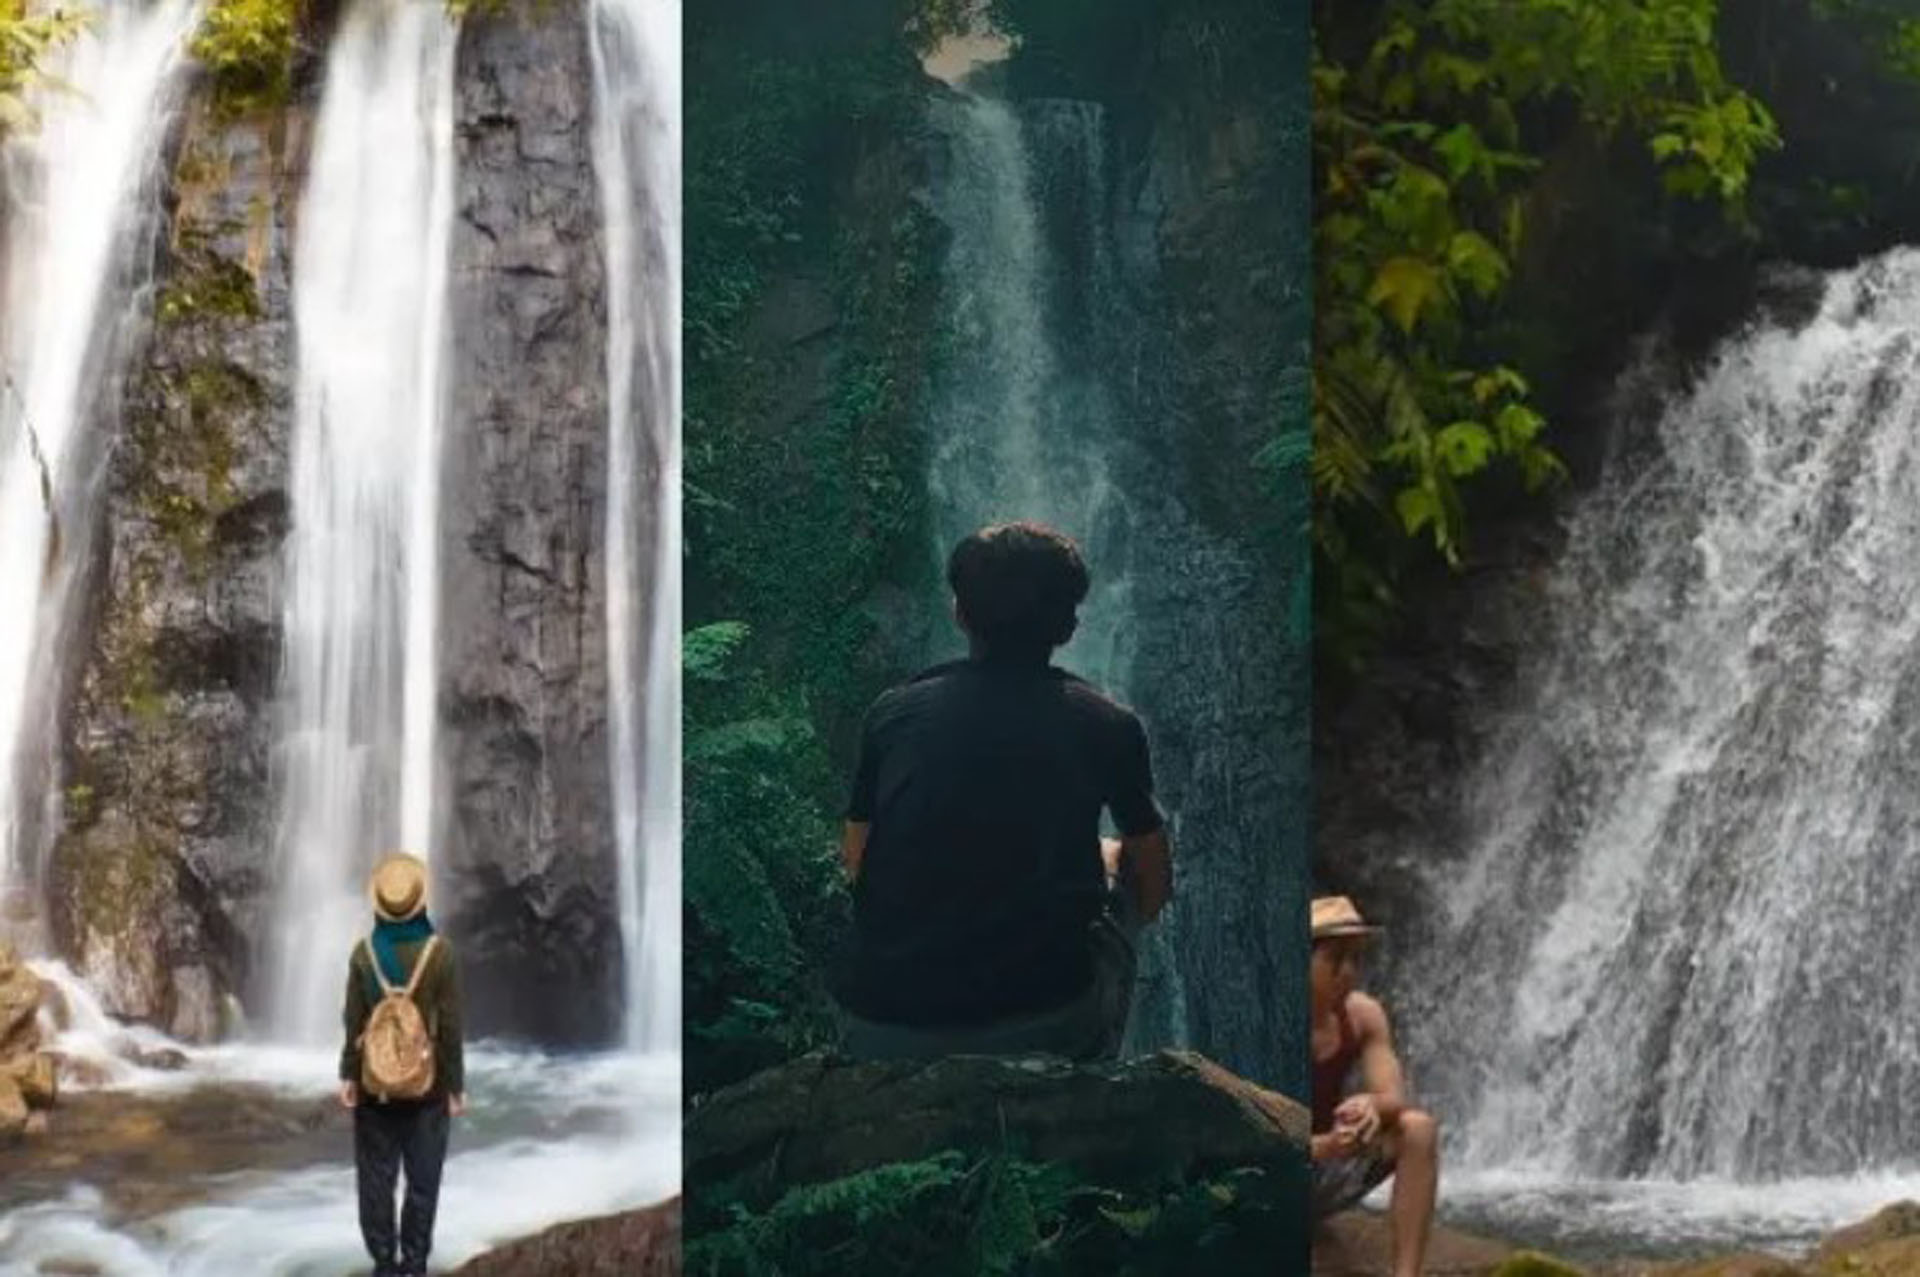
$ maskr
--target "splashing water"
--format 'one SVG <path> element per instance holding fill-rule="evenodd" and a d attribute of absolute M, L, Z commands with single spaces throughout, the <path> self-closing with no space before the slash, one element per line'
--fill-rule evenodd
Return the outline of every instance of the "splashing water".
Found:
<path fill-rule="evenodd" d="M 680 586 L 679 337 L 680 154 L 679 83 L 680 7 L 676 0 L 599 0 L 592 12 L 592 49 L 596 91 L 594 158 L 600 181 L 607 242 L 609 451 L 607 554 L 611 767 L 615 813 L 629 1046 L 648 1053 L 677 1050 L 680 1028 Z"/>
<path fill-rule="evenodd" d="M 358 0 L 335 35 L 295 250 L 294 299 L 298 365 L 282 699 L 286 720 L 280 833 L 281 904 L 273 928 L 273 1028 L 284 1039 L 318 1043 L 335 1025 L 339 956 L 367 921 L 361 885 L 376 856 L 397 846 L 430 857 L 434 840 L 438 490 L 453 183 L 453 70 L 457 28 L 441 7 L 394 0 Z"/>
<path fill-rule="evenodd" d="M 177 108 L 185 41 L 198 7 L 178 0 L 155 4 L 111 3 L 101 6 L 92 29 L 54 56 L 45 69 L 67 87 L 34 95 L 41 119 L 0 146 L 5 237 L 0 264 L 0 521 L 0 844 L 0 900 L 12 915 L 34 913 L 51 823 L 40 816 L 53 791 L 54 714 L 70 592 L 92 523 L 104 426 L 118 407 L 120 376 L 141 308 L 131 302 L 146 279 L 158 200 L 156 164 L 162 137 Z"/>

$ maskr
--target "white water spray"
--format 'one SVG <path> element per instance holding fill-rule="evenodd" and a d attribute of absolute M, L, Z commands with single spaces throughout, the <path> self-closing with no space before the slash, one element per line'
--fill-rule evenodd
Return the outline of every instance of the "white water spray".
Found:
<path fill-rule="evenodd" d="M 1431 885 L 1439 914 L 1399 994 L 1433 1098 L 1453 1119 L 1459 1157 L 1479 1167 L 1587 1177 L 1770 1178 L 1912 1166 L 1920 1138 L 1920 959 L 1904 941 L 1920 892 L 1912 855 L 1920 828 L 1920 555 L 1920 252 L 1905 250 L 1828 279 L 1800 319 L 1763 318 L 1727 342 L 1689 390 L 1621 413 L 1603 479 L 1574 512 L 1514 696 L 1464 783 L 1465 860 Z"/>
<path fill-rule="evenodd" d="M 90 514 L 92 469 L 100 441 L 87 435 L 98 414 L 111 413 L 125 351 L 119 337 L 148 264 L 140 251 L 158 203 L 152 182 L 197 6 L 180 0 L 152 4 L 110 3 L 101 7 L 94 26 L 44 68 L 67 87 L 36 94 L 41 119 L 0 146 L 5 242 L 0 271 L 5 303 L 0 313 L 0 538 L 0 836 L 0 899 L 37 892 L 44 844 L 31 815 L 46 798 L 54 740 L 50 692 L 57 682 L 68 595 Z M 62 544 L 54 546 L 49 504 L 62 512 Z M 37 900 L 15 902 L 31 913 Z"/>
<path fill-rule="evenodd" d="M 680 5 L 677 0 L 598 0 L 592 11 L 592 52 L 596 92 L 593 150 L 601 188 L 607 252 L 609 447 L 607 574 L 611 755 L 629 1044 L 645 1052 L 671 1052 L 678 1048 L 680 1011 L 680 458 L 679 449 L 680 233 Z"/>
<path fill-rule="evenodd" d="M 339 971 L 353 937 L 369 924 L 363 882 L 374 859 L 396 846 L 430 858 L 434 841 L 438 498 L 453 180 L 453 74 L 457 27 L 440 6 L 401 0 L 358 0 L 335 36 L 295 249 L 294 304 L 298 357 L 282 696 L 285 726 L 273 1025 L 282 1038 L 319 1042 L 336 1028 Z"/>

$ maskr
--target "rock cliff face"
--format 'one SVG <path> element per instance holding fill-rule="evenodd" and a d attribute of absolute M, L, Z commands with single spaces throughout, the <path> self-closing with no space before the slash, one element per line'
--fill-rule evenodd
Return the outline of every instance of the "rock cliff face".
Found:
<path fill-rule="evenodd" d="M 474 1027 L 572 1043 L 606 1040 L 619 1031 L 620 957 L 608 774 L 605 564 L 606 428 L 604 274 L 596 182 L 589 151 L 591 75 L 584 15 L 572 8 L 535 27 L 484 18 L 467 28 L 459 54 L 457 217 L 452 246 L 454 344 L 443 500 L 443 721 L 449 792 L 443 915 L 466 941 L 468 995 Z"/>
<path fill-rule="evenodd" d="M 319 67 L 290 107 L 233 121 L 197 97 L 174 141 L 147 345 L 129 370 L 122 429 L 110 449 L 73 690 L 63 717 L 64 823 L 49 865 L 47 891 L 53 940 L 117 1013 L 199 1040 L 228 1026 L 227 995 L 246 996 L 273 899 L 276 798 L 273 756 L 294 384 L 291 253 Z M 564 1045 L 604 1041 L 619 1031 L 619 949 L 606 736 L 604 513 L 606 478 L 603 249 L 588 134 L 592 92 L 584 4 L 547 11 L 532 25 L 492 18 L 470 20 L 459 51 L 457 219 L 452 242 L 453 340 L 443 481 L 442 742 L 444 855 L 438 871 L 440 921 L 462 945 L 471 1029 Z"/>
<path fill-rule="evenodd" d="M 131 371 L 121 433 L 111 449 L 93 579 L 90 636 L 65 722 L 65 824 L 49 872 L 49 909 L 55 941 L 112 1010 L 190 1038 L 212 1037 L 220 1027 L 222 993 L 243 989 L 269 879 L 273 813 L 269 776 L 275 667 L 279 645 L 278 551 L 287 524 L 286 441 L 291 409 L 290 221 L 308 112 L 297 106 L 278 118 L 221 123 L 201 104 L 187 115 L 174 164 L 148 351 Z"/>

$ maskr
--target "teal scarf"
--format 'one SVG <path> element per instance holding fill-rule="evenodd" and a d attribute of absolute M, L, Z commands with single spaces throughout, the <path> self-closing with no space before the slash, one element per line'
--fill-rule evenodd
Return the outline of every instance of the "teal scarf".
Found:
<path fill-rule="evenodd" d="M 382 919 L 377 921 L 372 933 L 370 943 L 373 958 L 390 985 L 404 986 L 408 974 L 396 951 L 396 946 L 403 943 L 422 942 L 434 934 L 435 929 L 426 912 L 422 911 L 419 915 L 405 922 L 392 922 Z"/>

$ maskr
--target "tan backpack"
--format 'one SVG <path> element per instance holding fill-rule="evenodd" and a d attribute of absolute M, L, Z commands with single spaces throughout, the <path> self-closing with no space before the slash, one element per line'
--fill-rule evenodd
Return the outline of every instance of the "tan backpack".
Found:
<path fill-rule="evenodd" d="M 384 994 L 371 1012 L 360 1037 L 362 1090 L 382 1101 L 420 1099 L 431 1090 L 435 1076 L 433 1033 L 413 997 L 439 939 L 429 935 L 404 988 L 389 984 L 369 941 L 365 942 L 369 962 Z"/>

